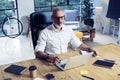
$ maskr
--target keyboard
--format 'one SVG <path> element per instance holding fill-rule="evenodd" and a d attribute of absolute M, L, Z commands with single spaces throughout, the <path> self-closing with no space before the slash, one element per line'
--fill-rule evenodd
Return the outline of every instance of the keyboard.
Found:
<path fill-rule="evenodd" d="M 66 64 L 62 64 L 60 65 L 63 69 L 64 68 Z"/>

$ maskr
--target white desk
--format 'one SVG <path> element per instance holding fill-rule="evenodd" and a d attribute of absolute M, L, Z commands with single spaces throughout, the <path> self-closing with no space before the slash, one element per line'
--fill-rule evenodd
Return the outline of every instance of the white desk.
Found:
<path fill-rule="evenodd" d="M 79 30 L 80 28 L 80 22 L 78 21 L 65 21 L 64 24 L 71 27 L 73 30 L 75 29 Z"/>

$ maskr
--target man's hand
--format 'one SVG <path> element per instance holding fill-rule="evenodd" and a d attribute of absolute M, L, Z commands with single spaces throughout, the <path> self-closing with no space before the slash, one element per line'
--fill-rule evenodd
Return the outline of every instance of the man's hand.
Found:
<path fill-rule="evenodd" d="M 95 57 L 99 55 L 98 52 L 97 53 L 94 49 L 90 48 L 87 48 L 88 53 L 89 52 L 93 52 L 93 56 Z"/>
<path fill-rule="evenodd" d="M 57 56 L 50 54 L 49 55 L 48 53 L 47 58 L 46 60 L 54 64 L 56 62 L 60 62 L 61 61 Z"/>
<path fill-rule="evenodd" d="M 92 55 L 95 57 L 99 55 L 98 52 L 97 52 L 93 49 L 89 47 L 83 43 L 79 46 L 80 49 L 86 51 L 95 53 Z"/>

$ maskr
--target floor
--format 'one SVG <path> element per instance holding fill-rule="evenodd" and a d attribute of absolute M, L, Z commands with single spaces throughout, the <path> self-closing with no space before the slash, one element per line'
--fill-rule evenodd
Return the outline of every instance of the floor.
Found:
<path fill-rule="evenodd" d="M 93 42 L 88 40 L 83 41 L 85 44 L 92 47 L 97 46 L 108 44 L 112 43 L 118 45 L 120 45 L 120 44 L 117 44 L 117 37 L 113 37 L 112 34 L 102 34 L 101 32 L 97 31 L 94 39 Z"/>
<path fill-rule="evenodd" d="M 22 35 L 16 38 L 1 37 L 0 38 L 0 65 L 11 63 L 22 61 L 32 59 L 36 58 L 35 57 L 33 48 L 31 38 L 30 36 L 28 37 Z"/>

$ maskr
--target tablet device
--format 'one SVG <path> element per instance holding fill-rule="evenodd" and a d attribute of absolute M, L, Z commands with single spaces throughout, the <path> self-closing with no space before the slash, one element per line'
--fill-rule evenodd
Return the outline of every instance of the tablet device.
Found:
<path fill-rule="evenodd" d="M 93 65 L 105 67 L 110 68 L 112 68 L 115 63 L 116 62 L 111 62 L 103 60 L 96 60 L 93 64 Z"/>
<path fill-rule="evenodd" d="M 26 70 L 27 68 L 23 66 L 15 65 L 13 64 L 4 69 L 5 72 L 7 72 L 19 75 L 20 74 Z"/>

